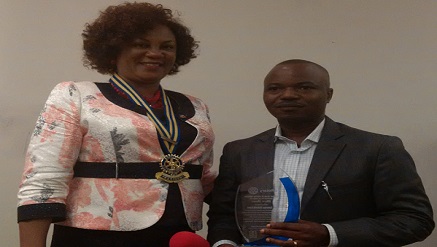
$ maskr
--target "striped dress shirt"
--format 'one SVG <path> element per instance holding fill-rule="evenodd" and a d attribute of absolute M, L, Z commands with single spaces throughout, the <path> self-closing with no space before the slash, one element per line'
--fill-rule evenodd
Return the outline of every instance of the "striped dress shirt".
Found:
<path fill-rule="evenodd" d="M 296 187 L 300 200 L 302 199 L 304 188 L 310 165 L 324 126 L 326 120 L 323 120 L 303 141 L 299 147 L 295 141 L 294 141 L 282 136 L 282 132 L 279 124 L 276 129 L 275 138 L 274 174 L 275 180 L 276 181 L 285 176 L 290 177 Z M 279 182 L 274 183 L 275 195 L 273 201 L 273 208 L 272 219 L 275 221 L 284 221 L 286 215 L 288 210 L 288 205 L 287 194 L 281 183 Z M 339 243 L 334 229 L 329 224 L 324 224 L 328 229 L 330 236 L 330 242 L 329 246 L 335 246 Z"/>

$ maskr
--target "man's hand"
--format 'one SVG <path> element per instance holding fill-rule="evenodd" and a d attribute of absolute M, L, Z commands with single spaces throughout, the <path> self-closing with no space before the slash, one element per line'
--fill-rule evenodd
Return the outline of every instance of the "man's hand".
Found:
<path fill-rule="evenodd" d="M 269 237 L 265 241 L 281 246 L 293 246 L 304 247 L 317 246 L 317 247 L 329 245 L 329 241 L 330 239 L 328 229 L 324 226 L 318 223 L 300 220 L 296 223 L 286 223 L 272 222 L 266 226 L 268 227 L 263 229 L 262 228 L 261 233 L 265 235 L 271 235 L 282 236 L 290 239 L 285 241 Z"/>

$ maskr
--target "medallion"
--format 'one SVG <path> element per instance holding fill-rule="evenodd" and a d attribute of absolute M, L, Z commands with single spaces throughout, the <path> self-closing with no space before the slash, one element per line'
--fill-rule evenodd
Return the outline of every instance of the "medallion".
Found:
<path fill-rule="evenodd" d="M 189 176 L 188 172 L 184 172 L 183 169 L 184 169 L 184 165 L 182 161 L 178 155 L 172 154 L 168 154 L 163 157 L 163 158 L 160 163 L 160 166 L 162 170 L 162 172 L 157 172 L 155 176 L 158 180 L 164 181 L 168 183 L 177 183 L 184 180 L 189 178 Z"/>

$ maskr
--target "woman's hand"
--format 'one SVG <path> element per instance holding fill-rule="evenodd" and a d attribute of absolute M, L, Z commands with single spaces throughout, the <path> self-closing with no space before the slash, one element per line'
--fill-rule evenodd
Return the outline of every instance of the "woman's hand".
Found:
<path fill-rule="evenodd" d="M 40 219 L 27 221 L 23 221 L 19 223 L 20 246 L 21 247 L 46 247 L 46 243 L 47 235 L 52 219 L 48 218 L 49 219 Z"/>

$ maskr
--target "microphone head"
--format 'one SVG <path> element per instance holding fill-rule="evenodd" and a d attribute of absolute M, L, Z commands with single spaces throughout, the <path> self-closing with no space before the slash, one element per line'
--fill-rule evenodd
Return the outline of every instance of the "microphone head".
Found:
<path fill-rule="evenodd" d="M 207 240 L 196 234 L 188 231 L 182 231 L 177 233 L 172 236 L 169 243 L 169 247 L 210 247 L 210 246 Z"/>

